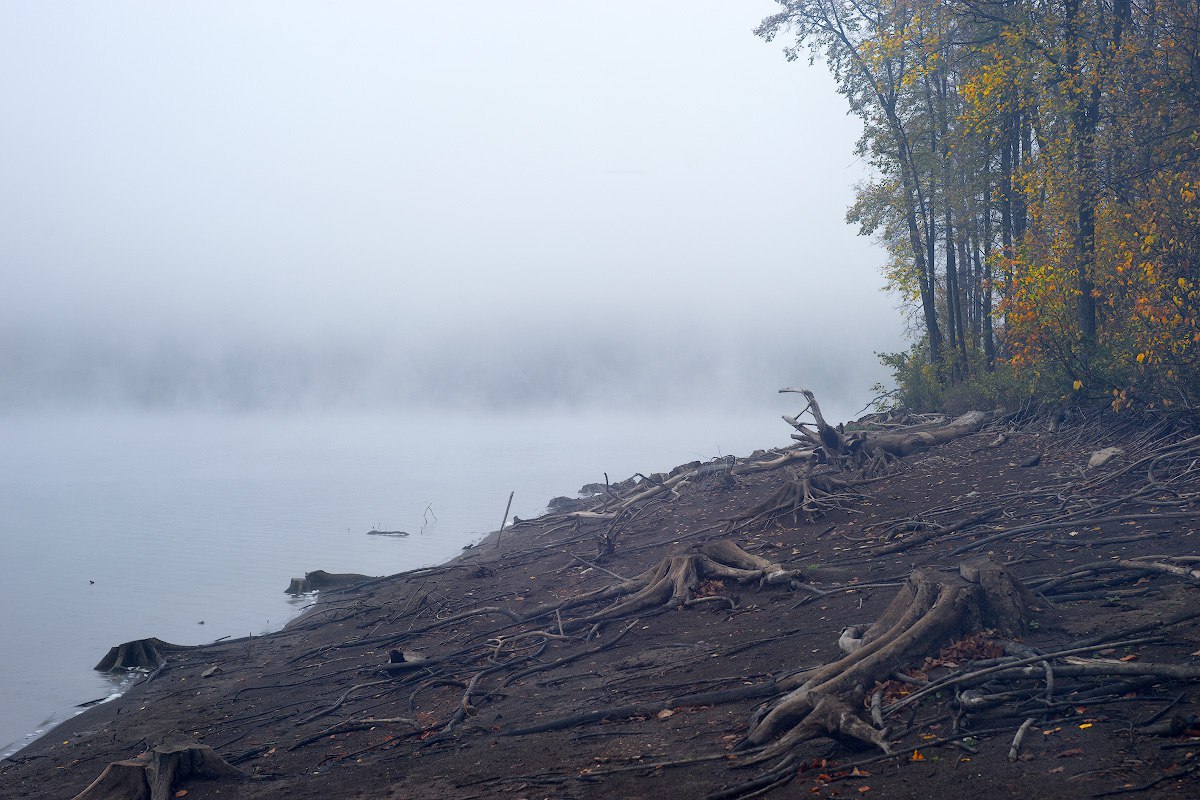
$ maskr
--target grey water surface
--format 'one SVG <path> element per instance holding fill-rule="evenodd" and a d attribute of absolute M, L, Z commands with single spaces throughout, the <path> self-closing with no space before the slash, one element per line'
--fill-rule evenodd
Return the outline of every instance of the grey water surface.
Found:
<path fill-rule="evenodd" d="M 265 633 L 281 627 L 312 599 L 292 599 L 284 593 L 290 579 L 315 569 L 385 575 L 444 561 L 499 526 L 509 492 L 515 491 L 512 514 L 535 517 L 553 495 L 574 494 L 583 483 L 665 469 L 686 462 L 787 444 L 790 429 L 766 408 L 754 413 L 702 412 L 681 415 L 585 413 L 498 414 L 438 413 L 202 414 L 196 413 L 18 414 L 0 418 L 0 634 L 7 657 L 0 700 L 0 755 L 9 754 L 80 710 L 75 705 L 112 695 L 121 685 L 91 669 L 115 643 L 151 636 L 184 645 Z M 369 536 L 370 529 L 409 531 L 409 537 Z"/>

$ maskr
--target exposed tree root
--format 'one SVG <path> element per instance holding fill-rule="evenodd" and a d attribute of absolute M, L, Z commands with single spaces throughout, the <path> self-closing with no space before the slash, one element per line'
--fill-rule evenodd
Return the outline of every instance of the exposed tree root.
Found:
<path fill-rule="evenodd" d="M 834 663 L 791 676 L 779 684 L 790 692 L 777 700 L 753 726 L 739 747 L 767 746 L 747 763 L 756 763 L 780 756 L 798 743 L 823 735 L 860 741 L 890 752 L 886 730 L 877 729 L 861 719 L 854 708 L 861 707 L 865 689 L 927 655 L 935 653 L 946 642 L 980 626 L 1016 634 L 1024 629 L 1027 622 L 1028 593 L 1004 568 L 985 560 L 964 564 L 956 576 L 918 569 L 877 621 L 862 636 L 848 654 Z"/>
<path fill-rule="evenodd" d="M 787 756 L 779 763 L 770 769 L 761 773 L 752 779 L 729 786 L 705 796 L 703 800 L 733 800 L 758 796 L 784 785 L 794 779 L 798 773 L 794 756 Z"/>
<path fill-rule="evenodd" d="M 615 635 L 601 644 L 575 654 L 559 658 L 554 661 L 530 667 L 512 674 L 505 679 L 501 686 L 506 686 L 528 676 L 539 672 L 551 670 L 609 648 L 616 644 L 638 624 L 639 620 L 635 619 Z"/>
<path fill-rule="evenodd" d="M 638 716 L 651 716 L 665 709 L 696 706 L 716 705 L 767 696 L 777 691 L 777 686 L 771 682 L 746 686 L 740 686 L 733 689 L 687 694 L 654 701 L 624 705 L 580 713 L 519 728 L 500 731 L 500 736 L 519 736 L 565 729 L 608 719 L 620 719 Z"/>
<path fill-rule="evenodd" d="M 841 478 L 830 472 L 815 473 L 816 461 L 810 461 L 803 475 L 791 467 L 787 470 L 788 480 L 763 502 L 729 522 L 728 530 L 732 531 L 787 520 L 793 525 L 800 524 L 802 514 L 805 521 L 810 523 L 831 510 L 845 510 L 844 501 L 868 498 L 856 488 L 867 481 L 852 481 Z"/>
<path fill-rule="evenodd" d="M 943 527 L 938 527 L 921 531 L 898 541 L 884 545 L 875 550 L 875 554 L 882 555 L 896 553 L 909 549 L 932 539 L 951 535 L 960 531 L 965 530 L 993 518 L 1003 510 L 999 507 L 994 507 L 980 512 Z"/>
<path fill-rule="evenodd" d="M 702 580 L 731 580 L 741 583 L 757 581 L 760 586 L 775 585 L 791 586 L 802 580 L 801 573 L 747 552 L 731 541 L 719 540 L 705 543 L 684 554 L 667 556 L 654 566 L 635 577 L 557 605 L 534 610 L 527 618 L 531 619 L 551 613 L 607 600 L 616 601 L 608 607 L 589 615 L 571 620 L 570 625 L 590 624 L 598 621 L 623 617 L 653 607 L 677 608 L 694 599 Z"/>

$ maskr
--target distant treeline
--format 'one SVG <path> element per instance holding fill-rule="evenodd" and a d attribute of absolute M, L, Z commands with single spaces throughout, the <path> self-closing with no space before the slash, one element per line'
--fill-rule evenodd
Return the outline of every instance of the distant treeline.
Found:
<path fill-rule="evenodd" d="M 1111 401 L 1114 407 L 1200 403 L 1200 2 L 1185 0 L 779 0 L 783 11 L 764 20 L 757 33 L 766 39 L 787 38 L 789 59 L 808 52 L 826 61 L 854 111 L 866 124 L 859 151 L 873 166 L 873 180 L 861 186 L 848 218 L 887 245 L 889 283 L 908 300 L 921 343 L 910 352 L 889 357 L 910 400 L 935 402 L 958 384 L 1007 384 L 1044 395 L 1079 394 Z"/>

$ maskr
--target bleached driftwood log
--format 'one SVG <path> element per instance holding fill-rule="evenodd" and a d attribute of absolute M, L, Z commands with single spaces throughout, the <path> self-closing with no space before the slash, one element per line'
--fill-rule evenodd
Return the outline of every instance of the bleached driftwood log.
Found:
<path fill-rule="evenodd" d="M 812 391 L 802 388 L 783 388 L 780 393 L 800 393 L 807 401 L 807 407 L 793 418 L 785 414 L 783 418 L 799 432 L 792 437 L 822 448 L 830 459 L 860 451 L 867 453 L 881 451 L 894 456 L 903 457 L 978 431 L 987 418 L 981 411 L 970 411 L 949 422 L 885 432 L 859 432 L 848 434 L 828 424 L 823 415 Z M 815 421 L 815 431 L 798 419 L 806 412 L 810 412 Z"/>

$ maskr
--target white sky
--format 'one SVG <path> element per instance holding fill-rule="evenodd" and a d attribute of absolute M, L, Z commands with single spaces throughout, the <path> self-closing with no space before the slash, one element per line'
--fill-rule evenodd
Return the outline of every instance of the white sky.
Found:
<path fill-rule="evenodd" d="M 44 331 L 46 336 L 159 336 L 208 341 L 382 341 L 399 348 L 444 340 L 464 348 L 481 338 L 656 336 L 730 328 L 870 362 L 873 350 L 899 349 L 900 320 L 877 272 L 883 254 L 842 221 L 862 168 L 851 153 L 858 129 L 821 65 L 788 64 L 777 45 L 754 38 L 752 28 L 776 7 L 767 0 L 488 2 L 73 2 L 0 0 L 0 331 Z"/>

